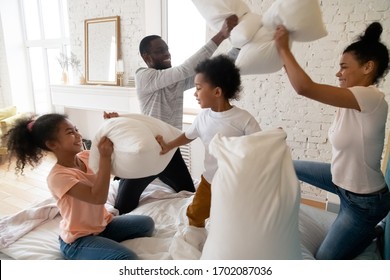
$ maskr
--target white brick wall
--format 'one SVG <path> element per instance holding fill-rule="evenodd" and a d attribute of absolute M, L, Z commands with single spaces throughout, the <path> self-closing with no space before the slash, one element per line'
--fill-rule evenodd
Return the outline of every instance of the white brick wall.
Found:
<path fill-rule="evenodd" d="M 327 137 L 327 131 L 334 117 L 335 108 L 297 96 L 289 83 L 283 70 L 269 75 L 255 75 L 243 77 L 244 90 L 241 99 L 237 105 L 246 109 L 252 113 L 260 123 L 263 129 L 274 127 L 283 127 L 288 135 L 287 141 L 291 148 L 294 159 L 310 159 L 324 161 L 329 161 L 331 157 L 330 147 Z M 329 33 L 326 37 L 311 43 L 297 43 L 292 47 L 298 61 L 309 74 L 314 81 L 337 85 L 336 73 L 338 69 L 339 58 L 342 51 L 351 41 L 363 32 L 367 24 L 375 20 L 380 21 L 384 28 L 381 40 L 390 48 L 390 0 L 323 0 L 320 1 L 324 22 Z M 126 85 L 129 76 L 133 76 L 136 69 L 144 63 L 138 54 L 138 45 L 145 32 L 144 9 L 145 5 L 143 0 L 68 0 L 72 51 L 80 58 L 84 59 L 84 19 L 119 15 L 121 19 L 121 51 L 125 66 L 125 74 L 124 81 Z M 272 4 L 273 0 L 244 0 L 254 12 L 260 13 L 268 8 Z M 389 75 L 381 87 L 385 92 L 389 102 L 390 90 L 390 77 Z M 5 62 L 0 59 L 0 82 L 3 86 L 6 75 L 1 70 Z M 0 105 L 9 98 L 0 98 Z M 226 48 L 226 41 L 220 48 Z M 2 49 L 0 38 L 0 55 Z"/>
<path fill-rule="evenodd" d="M 285 73 L 281 71 L 267 75 L 254 75 L 242 77 L 244 89 L 241 95 L 241 99 L 235 104 L 250 111 L 260 123 L 263 129 L 274 127 L 283 127 L 288 135 L 287 141 L 291 148 L 293 159 L 304 159 L 324 161 L 330 161 L 331 157 L 330 145 L 327 136 L 327 131 L 334 117 L 335 109 L 311 100 L 296 95 L 289 82 Z M 294 43 L 293 50 L 298 61 L 314 81 L 331 84 L 338 85 L 335 75 L 338 70 L 339 58 L 344 48 L 353 40 L 364 31 L 366 25 L 373 21 L 380 21 L 384 28 L 381 39 L 390 48 L 390 0 L 324 0 L 320 2 L 324 22 L 329 33 L 326 37 L 311 43 Z M 102 0 L 91 1 L 69 0 L 70 20 L 70 29 L 75 52 L 79 55 L 83 55 L 83 19 L 90 18 L 117 15 L 121 16 L 121 41 L 122 53 L 125 64 L 125 84 L 139 66 L 144 64 L 138 53 L 138 44 L 144 35 L 144 2 L 140 0 L 127 1 L 123 0 L 114 0 L 110 1 Z M 244 0 L 254 12 L 261 13 L 272 4 L 273 0 Z M 308 194 L 315 197 L 323 198 L 325 194 L 319 190 L 303 185 L 303 195 Z M 390 100 L 390 76 L 381 86 Z M 219 50 L 225 50 L 228 46 L 225 41 Z"/>
<path fill-rule="evenodd" d="M 291 148 L 294 159 L 305 159 L 323 161 L 330 161 L 331 157 L 330 145 L 327 136 L 327 131 L 333 119 L 335 110 L 332 106 L 323 105 L 317 102 L 297 96 L 288 81 L 286 74 L 282 70 L 276 73 L 254 77 L 244 77 L 244 89 L 241 100 L 236 104 L 247 109 L 255 115 L 263 128 L 282 126 L 288 134 L 287 141 Z M 390 0 L 376 0 L 372 1 L 360 0 L 325 0 L 320 2 L 323 15 L 323 19 L 329 34 L 325 38 L 309 43 L 294 43 L 293 50 L 299 63 L 308 73 L 314 81 L 338 85 L 335 75 L 338 69 L 340 55 L 345 47 L 365 30 L 366 25 L 373 21 L 380 21 L 384 29 L 381 39 L 390 48 Z M 261 11 L 269 7 L 273 1 L 268 0 L 262 1 L 255 1 L 243 0 L 255 11 Z M 303 195 L 308 194 L 315 197 L 325 197 L 324 193 L 307 186 L 303 186 Z M 390 96 L 390 79 L 389 75 L 381 86 L 385 93 L 389 102 Z M 386 125 L 389 129 L 389 121 Z"/>
<path fill-rule="evenodd" d="M 84 20 L 88 19 L 112 16 L 120 16 L 120 29 L 121 37 L 120 46 L 121 50 L 120 54 L 124 61 L 124 85 L 126 85 L 129 77 L 143 62 L 139 60 L 138 53 L 138 45 L 144 34 L 144 0 L 96 0 L 92 1 L 84 0 L 68 0 L 69 19 L 72 51 L 82 60 L 82 65 L 84 65 Z"/>

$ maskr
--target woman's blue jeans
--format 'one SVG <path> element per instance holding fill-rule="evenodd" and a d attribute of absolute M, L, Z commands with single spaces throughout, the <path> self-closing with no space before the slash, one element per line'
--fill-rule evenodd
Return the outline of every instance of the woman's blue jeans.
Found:
<path fill-rule="evenodd" d="M 135 253 L 118 242 L 130 239 L 141 237 L 150 237 L 154 230 L 154 221 L 149 216 L 135 215 L 123 215 L 114 217 L 112 221 L 107 225 L 105 230 L 98 235 L 90 235 L 78 238 L 70 244 L 66 243 L 60 238 L 60 247 L 65 259 L 72 260 L 135 260 L 139 258 Z"/>
<path fill-rule="evenodd" d="M 302 181 L 327 191 L 338 195 L 340 199 L 340 210 L 335 220 L 316 254 L 316 259 L 352 259 L 359 255 L 372 241 L 375 237 L 375 226 L 389 213 L 390 207 L 390 192 L 383 194 L 364 196 L 354 194 L 337 186 L 332 182 L 331 165 L 327 163 L 312 162 L 308 161 L 294 160 L 293 163 L 298 179 Z"/>

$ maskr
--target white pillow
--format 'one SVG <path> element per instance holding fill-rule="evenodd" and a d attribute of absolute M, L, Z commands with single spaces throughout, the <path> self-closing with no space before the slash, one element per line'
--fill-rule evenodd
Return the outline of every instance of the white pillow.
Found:
<path fill-rule="evenodd" d="M 240 18 L 238 25 L 232 29 L 229 39 L 233 47 L 237 48 L 241 48 L 250 41 L 251 41 L 257 31 L 261 28 L 262 24 L 262 19 L 260 15 L 252 12 L 248 12 Z"/>
<path fill-rule="evenodd" d="M 274 30 L 276 26 L 282 24 L 290 31 L 292 40 L 304 42 L 313 41 L 321 38 L 327 35 L 326 29 L 322 20 L 322 15 L 318 0 L 276 0 L 263 15 L 263 25 Z"/>
<path fill-rule="evenodd" d="M 206 21 L 210 28 L 216 31 L 220 30 L 226 18 L 234 14 L 236 14 L 239 19 L 246 13 L 250 12 L 249 7 L 241 0 L 191 0 L 199 12 Z"/>
<path fill-rule="evenodd" d="M 244 45 L 238 55 L 235 64 L 240 68 L 240 72 L 242 75 L 261 74 L 273 73 L 279 71 L 283 67 L 283 63 L 277 51 L 273 37 L 274 35 L 274 30 L 271 30 L 263 26 L 259 29 L 250 42 Z M 290 43 L 291 46 L 291 40 Z"/>
<path fill-rule="evenodd" d="M 240 48 L 245 44 L 250 41 L 256 32 L 261 26 L 261 16 L 251 12 L 246 3 L 241 0 L 191 0 L 199 12 L 206 21 L 207 25 L 215 32 L 218 32 L 221 28 L 226 18 L 234 14 L 238 17 L 239 21 L 237 26 L 232 30 L 229 38 L 233 47 Z"/>
<path fill-rule="evenodd" d="M 226 17 L 236 13 L 239 19 L 238 25 L 231 31 L 230 40 L 232 47 L 241 48 L 240 54 L 237 58 L 236 63 L 241 70 L 241 75 L 262 74 L 272 73 L 281 69 L 283 65 L 275 46 L 273 38 L 275 30 L 277 25 L 282 24 L 291 32 L 290 46 L 294 40 L 303 42 L 312 41 L 326 36 L 327 32 L 322 20 L 322 16 L 318 0 L 276 0 L 262 15 L 251 12 L 248 6 L 241 0 L 193 0 L 193 2 L 200 13 L 205 19 L 208 25 L 215 31 L 219 31 Z"/>
<path fill-rule="evenodd" d="M 114 145 L 114 149 L 112 159 L 111 173 L 122 178 L 140 178 L 155 175 L 163 171 L 167 166 L 176 150 L 174 149 L 164 155 L 160 155 L 161 148 L 155 138 L 158 135 L 162 135 L 166 141 L 172 140 L 182 133 L 180 130 L 158 119 L 149 116 L 138 114 L 129 114 L 118 117 L 105 120 L 103 124 L 98 130 L 92 143 L 91 147 L 89 163 L 93 171 L 97 172 L 99 165 L 99 161 L 100 155 L 97 146 L 99 139 L 103 136 L 110 138 Z"/>
<path fill-rule="evenodd" d="M 285 142 L 286 134 L 282 129 L 274 129 L 258 132 L 250 135 L 238 137 L 224 137 L 218 134 L 212 140 L 209 147 L 211 154 L 217 158 L 218 164 L 218 169 L 212 181 L 212 191 L 209 234 L 203 249 L 201 259 L 302 259 L 298 221 L 298 217 L 300 197 L 300 186 L 294 170 L 289 149 Z"/>

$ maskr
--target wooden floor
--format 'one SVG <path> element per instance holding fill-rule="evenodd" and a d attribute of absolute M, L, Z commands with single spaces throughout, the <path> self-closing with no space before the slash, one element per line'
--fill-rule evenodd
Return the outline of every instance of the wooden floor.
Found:
<path fill-rule="evenodd" d="M 37 203 L 51 196 L 46 184 L 46 177 L 55 162 L 54 156 L 48 154 L 42 164 L 37 167 L 33 170 L 29 166 L 25 168 L 24 175 L 16 175 L 14 171 L 14 162 L 9 166 L 8 162 L 2 163 L 0 166 L 0 218 L 12 214 L 16 213 Z"/>

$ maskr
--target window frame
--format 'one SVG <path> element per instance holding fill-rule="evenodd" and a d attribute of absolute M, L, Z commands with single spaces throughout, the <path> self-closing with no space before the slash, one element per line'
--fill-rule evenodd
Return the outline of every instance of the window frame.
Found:
<path fill-rule="evenodd" d="M 28 82 L 28 98 L 32 103 L 32 111 L 36 113 L 45 113 L 37 111 L 37 105 L 38 95 L 43 93 L 45 96 L 46 111 L 54 112 L 51 98 L 50 85 L 51 84 L 49 72 L 48 49 L 57 49 L 61 52 L 69 55 L 71 48 L 68 30 L 65 25 L 67 22 L 64 16 L 65 12 L 65 7 L 67 7 L 67 0 L 55 0 L 58 4 L 60 18 L 59 19 L 61 35 L 56 39 L 44 39 L 44 22 L 42 12 L 43 8 L 41 0 L 18 0 L 22 36 L 23 36 L 22 40 L 24 44 L 24 48 L 26 63 L 26 70 Z M 26 12 L 24 8 L 23 1 L 35 1 L 38 9 L 38 14 L 40 35 L 40 39 L 28 39 L 26 24 Z M 34 87 L 34 83 L 32 78 L 34 69 L 31 62 L 30 51 L 31 48 L 41 48 L 42 56 L 43 61 L 42 61 L 44 80 L 44 85 L 39 91 Z"/>
<path fill-rule="evenodd" d="M 183 109 L 184 119 L 190 122 L 194 118 L 192 117 L 196 115 L 200 112 L 201 108 L 196 100 L 193 96 L 194 90 L 195 92 L 195 87 L 184 92 L 184 98 L 189 98 L 193 98 L 193 101 L 189 101 L 192 105 L 190 107 L 186 106 L 186 101 L 183 105 Z M 160 8 L 161 14 L 161 37 L 166 41 L 169 46 L 172 44 L 169 40 L 168 12 L 169 10 L 168 5 L 169 0 L 161 0 L 161 10 Z M 204 36 L 204 40 L 199 46 L 206 44 L 207 40 L 206 41 L 207 29 L 206 21 L 204 21 L 204 27 L 205 32 Z M 193 54 L 192 53 L 188 53 L 187 57 Z M 196 9 L 195 5 L 194 7 L 195 11 Z M 183 0 L 178 0 L 181 1 Z"/>

